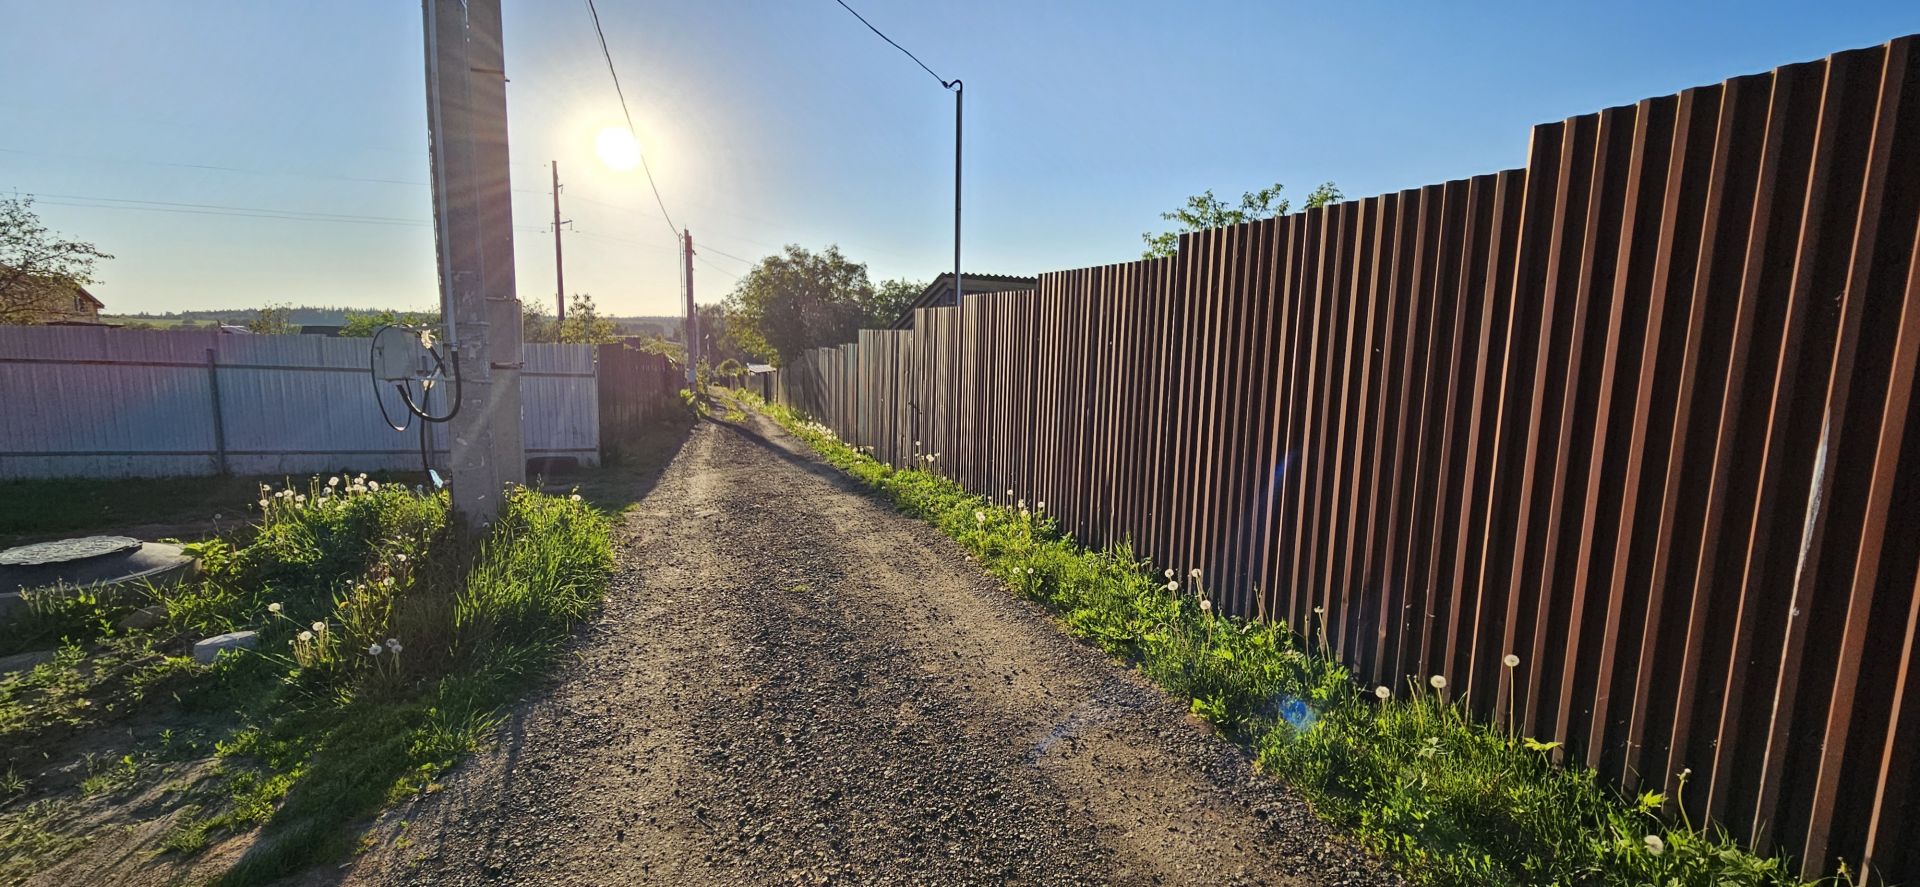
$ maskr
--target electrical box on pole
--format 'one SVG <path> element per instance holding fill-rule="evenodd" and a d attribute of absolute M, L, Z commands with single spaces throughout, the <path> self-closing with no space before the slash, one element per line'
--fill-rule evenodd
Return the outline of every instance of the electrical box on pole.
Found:
<path fill-rule="evenodd" d="M 522 313 L 515 289 L 504 70 L 500 0 L 423 0 L 427 95 L 437 249 L 446 344 L 452 355 L 453 385 L 457 386 L 464 406 L 449 419 L 449 482 L 455 514 L 470 528 L 490 524 L 498 514 L 506 486 L 524 482 L 525 464 L 521 423 Z"/>

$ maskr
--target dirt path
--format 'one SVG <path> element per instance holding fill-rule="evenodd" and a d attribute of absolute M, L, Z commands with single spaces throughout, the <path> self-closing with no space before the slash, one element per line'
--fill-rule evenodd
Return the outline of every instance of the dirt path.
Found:
<path fill-rule="evenodd" d="M 483 884 L 498 883 L 727 885 L 798 884 L 1373 884 L 1394 882 L 1372 861 L 1334 839 L 1295 796 L 1251 772 L 1241 751 L 1190 724 L 1182 707 L 1096 650 L 1067 639 L 1040 609 L 1012 597 L 928 526 L 890 511 L 757 415 L 741 426 L 704 422 L 633 515 L 608 607 L 547 691 L 512 714 L 498 748 L 460 768 L 439 794 L 388 815 L 377 830 L 382 843 L 336 875 L 356 883 Z"/>

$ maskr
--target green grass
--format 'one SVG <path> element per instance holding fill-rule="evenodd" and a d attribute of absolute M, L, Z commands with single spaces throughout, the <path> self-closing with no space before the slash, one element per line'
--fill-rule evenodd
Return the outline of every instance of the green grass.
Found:
<path fill-rule="evenodd" d="M 168 724 L 218 726 L 150 736 L 134 749 L 85 760 L 78 796 L 59 803 L 109 803 L 176 771 L 177 760 L 195 756 L 203 762 L 194 779 L 168 783 L 172 808 L 186 810 L 162 844 L 170 853 L 193 853 L 226 836 L 259 830 L 257 839 L 218 883 L 261 884 L 353 852 L 364 820 L 395 800 L 435 789 L 435 779 L 489 738 L 500 711 L 552 662 L 575 622 L 599 606 L 612 565 L 609 520 L 581 498 L 514 490 L 490 534 L 472 539 L 449 526 L 446 496 L 357 478 L 340 478 L 280 489 L 250 489 L 254 527 L 241 547 L 217 539 L 198 544 L 204 577 L 123 602 L 83 597 L 36 609 L 31 638 L 65 643 L 55 660 L 0 680 L 0 742 L 10 767 L 30 765 L 69 736 L 114 723 L 139 708 Z M 0 852 L 15 846 L 27 872 L 82 845 L 60 834 L 59 805 L 0 815 Z M 209 667 L 169 654 L 195 638 L 240 629 L 260 631 L 257 651 L 224 655 Z M 127 634 L 112 625 L 118 611 L 154 601 L 166 607 L 166 625 L 152 632 Z M 9 782 L 28 783 L 9 768 Z"/>
<path fill-rule="evenodd" d="M 830 430 L 778 405 L 760 407 L 835 465 L 891 500 L 901 511 L 926 520 L 954 538 L 1015 591 L 1050 608 L 1070 631 L 1131 664 L 1254 751 L 1259 767 L 1305 792 L 1319 814 L 1346 827 L 1367 847 L 1388 857 L 1416 883 L 1438 885 L 1798 885 L 1784 859 L 1755 856 L 1715 832 L 1661 816 L 1670 800 L 1656 794 L 1626 799 L 1598 783 L 1592 770 L 1555 766 L 1549 755 L 1557 744 L 1513 735 L 1469 719 L 1461 708 L 1420 687 L 1386 692 L 1359 686 L 1344 666 L 1298 639 L 1319 632 L 1213 614 L 1198 576 L 1155 574 L 1125 546 L 1095 552 L 1076 545 L 1036 505 L 993 503 L 932 472 L 892 469 L 837 439 Z"/>

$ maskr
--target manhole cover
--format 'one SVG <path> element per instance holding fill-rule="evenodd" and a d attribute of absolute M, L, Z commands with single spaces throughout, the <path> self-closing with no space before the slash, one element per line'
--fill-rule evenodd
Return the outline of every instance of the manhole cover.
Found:
<path fill-rule="evenodd" d="M 0 551 L 0 566 L 26 566 L 65 563 L 135 550 L 141 547 L 141 540 L 123 536 L 88 536 L 26 545 Z"/>

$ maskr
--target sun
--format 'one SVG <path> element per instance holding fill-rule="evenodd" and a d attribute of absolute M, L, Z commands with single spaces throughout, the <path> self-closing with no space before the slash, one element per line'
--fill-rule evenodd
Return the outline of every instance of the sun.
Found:
<path fill-rule="evenodd" d="M 631 170 L 641 162 L 640 146 L 629 131 L 622 127 L 610 126 L 600 130 L 595 139 L 595 149 L 602 162 L 611 169 L 619 171 Z"/>

